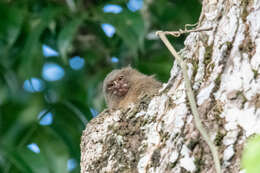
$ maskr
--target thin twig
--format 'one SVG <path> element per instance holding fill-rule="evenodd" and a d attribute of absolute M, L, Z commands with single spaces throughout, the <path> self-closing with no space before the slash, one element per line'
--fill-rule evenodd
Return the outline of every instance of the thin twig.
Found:
<path fill-rule="evenodd" d="M 213 29 L 212 27 L 208 28 L 202 28 L 192 29 L 188 30 L 187 27 L 186 25 L 184 30 L 180 29 L 179 31 L 164 31 L 162 32 L 166 35 L 171 35 L 175 37 L 178 37 L 182 34 L 193 32 L 195 32 L 208 31 Z"/>
<path fill-rule="evenodd" d="M 221 173 L 221 170 L 219 158 L 217 149 L 213 142 L 211 140 L 206 130 L 203 126 L 199 117 L 199 114 L 194 95 L 192 89 L 190 81 L 188 75 L 187 70 L 187 66 L 185 62 L 183 61 L 182 57 L 180 57 L 165 35 L 168 34 L 162 31 L 159 31 L 155 34 L 159 35 L 160 38 L 164 43 L 171 53 L 176 59 L 178 64 L 182 69 L 183 74 L 185 82 L 186 89 L 189 102 L 190 102 L 191 109 L 194 116 L 195 125 L 208 145 L 212 153 L 215 166 L 216 170 L 217 173 Z"/>

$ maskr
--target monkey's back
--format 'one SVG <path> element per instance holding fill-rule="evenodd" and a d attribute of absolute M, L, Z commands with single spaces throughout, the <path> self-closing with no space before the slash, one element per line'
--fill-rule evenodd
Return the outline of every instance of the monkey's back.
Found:
<path fill-rule="evenodd" d="M 131 86 L 126 96 L 123 98 L 122 99 L 119 104 L 118 107 L 122 108 L 126 108 L 128 107 L 130 103 L 138 103 L 141 97 L 145 95 L 149 95 L 148 96 L 156 94 L 159 90 L 162 85 L 162 84 L 155 79 L 154 78 L 153 76 L 147 76 L 143 74 L 138 72 L 136 75 L 131 78 Z"/>

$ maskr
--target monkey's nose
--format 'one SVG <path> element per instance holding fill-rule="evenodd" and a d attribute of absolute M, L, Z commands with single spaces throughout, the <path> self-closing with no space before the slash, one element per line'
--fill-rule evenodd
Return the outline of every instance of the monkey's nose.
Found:
<path fill-rule="evenodd" d="M 114 85 L 116 89 L 120 88 L 120 84 L 116 81 L 113 81 Z"/>

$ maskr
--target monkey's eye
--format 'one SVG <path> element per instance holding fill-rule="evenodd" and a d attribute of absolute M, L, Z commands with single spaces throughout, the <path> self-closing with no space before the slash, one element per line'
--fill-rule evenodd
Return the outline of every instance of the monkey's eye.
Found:
<path fill-rule="evenodd" d="M 118 80 L 122 80 L 124 77 L 125 76 L 119 76 Z"/>
<path fill-rule="evenodd" d="M 110 83 L 109 85 L 108 83 L 108 88 L 110 88 L 114 86 L 114 83 Z"/>

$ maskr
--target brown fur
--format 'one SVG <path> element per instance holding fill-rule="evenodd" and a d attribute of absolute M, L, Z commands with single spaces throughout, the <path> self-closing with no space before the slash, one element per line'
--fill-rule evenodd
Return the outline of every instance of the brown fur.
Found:
<path fill-rule="evenodd" d="M 115 70 L 108 74 L 104 81 L 103 86 L 103 91 L 108 108 L 116 109 L 121 108 L 126 108 L 128 107 L 130 103 L 137 103 L 139 100 L 140 96 L 145 94 L 149 95 L 156 94 L 161 86 L 161 83 L 154 79 L 154 77 L 145 75 L 130 67 L 126 67 L 121 69 Z M 114 81 L 120 76 L 121 76 L 123 75 L 129 88 L 127 92 L 124 96 L 119 96 L 114 94 L 110 92 L 108 92 L 108 84 L 109 84 Z"/>

